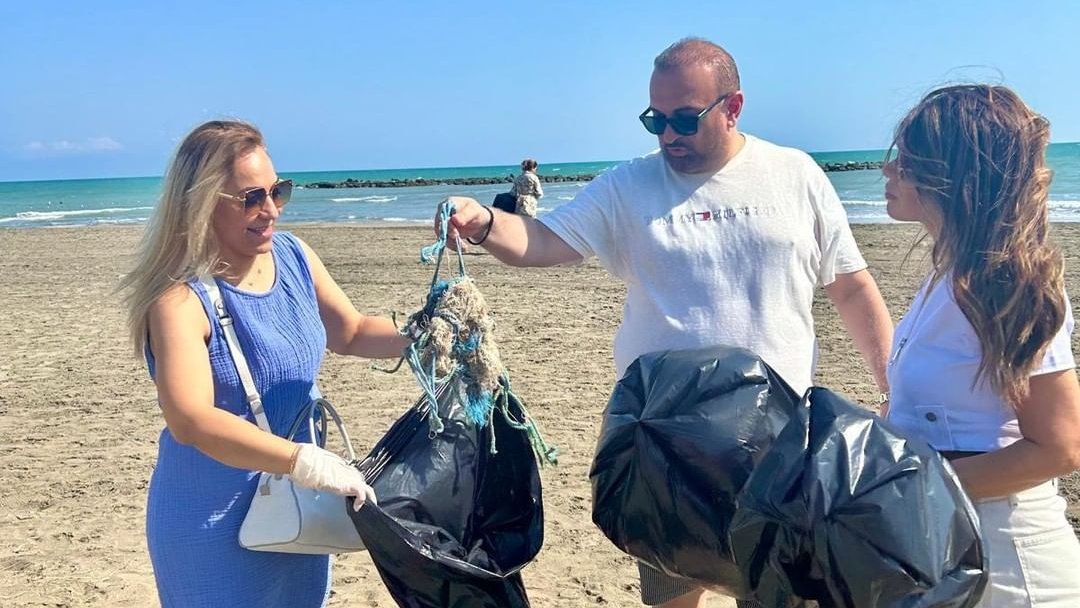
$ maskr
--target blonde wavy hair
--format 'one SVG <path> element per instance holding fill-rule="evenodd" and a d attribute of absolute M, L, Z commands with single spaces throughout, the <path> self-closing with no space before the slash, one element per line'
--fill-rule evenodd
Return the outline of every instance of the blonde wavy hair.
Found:
<path fill-rule="evenodd" d="M 896 130 L 893 147 L 900 176 L 915 185 L 921 203 L 933 209 L 941 226 L 932 248 L 933 282 L 949 277 L 956 302 L 976 332 L 982 351 L 976 379 L 987 378 L 992 388 L 1015 408 L 1028 394 L 1030 373 L 1041 359 L 1047 345 L 1062 326 L 1066 314 L 1062 254 L 1049 242 L 1048 193 L 1052 175 L 1044 160 L 1049 138 L 1049 121 L 1029 108 L 1013 90 L 997 85 L 955 85 L 932 91 L 902 120 Z"/>
<path fill-rule="evenodd" d="M 165 176 L 162 196 L 149 221 L 137 251 L 134 269 L 121 279 L 118 290 L 124 293 L 123 302 L 128 314 L 127 324 L 137 357 L 144 355 L 148 339 L 148 312 L 153 303 L 173 285 L 186 282 L 195 277 L 216 271 L 220 265 L 219 250 L 212 231 L 212 216 L 221 192 L 231 177 L 235 161 L 265 144 L 258 128 L 244 122 L 219 120 L 204 123 L 188 134 L 178 148 Z"/>

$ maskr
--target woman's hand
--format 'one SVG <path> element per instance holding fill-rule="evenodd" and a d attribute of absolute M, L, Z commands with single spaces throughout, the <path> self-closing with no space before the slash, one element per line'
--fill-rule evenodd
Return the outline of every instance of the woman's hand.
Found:
<path fill-rule="evenodd" d="M 339 456 L 313 444 L 305 443 L 298 446 L 290 473 L 292 480 L 302 486 L 322 491 L 327 491 L 338 495 L 355 497 L 354 509 L 359 510 L 368 500 L 377 505 L 377 499 L 373 490 L 367 483 L 362 473 Z"/>

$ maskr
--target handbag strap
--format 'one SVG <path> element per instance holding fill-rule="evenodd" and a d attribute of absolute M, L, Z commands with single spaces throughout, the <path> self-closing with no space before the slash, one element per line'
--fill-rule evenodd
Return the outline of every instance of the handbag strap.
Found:
<path fill-rule="evenodd" d="M 247 401 L 259 427 L 266 432 L 272 433 L 256 386 L 240 345 L 231 316 L 229 315 L 215 280 L 209 277 L 200 277 L 200 281 L 210 297 L 216 316 L 223 331 L 232 358 L 246 394 Z M 353 446 L 340 416 L 334 407 L 322 397 L 313 400 L 301 413 L 294 422 L 285 438 L 292 440 L 305 420 L 309 427 L 311 441 L 320 447 L 325 447 L 327 420 L 332 421 L 338 429 L 350 462 L 356 458 Z M 316 410 L 321 424 L 321 430 L 315 430 Z"/>
<path fill-rule="evenodd" d="M 233 321 L 226 308 L 218 286 L 212 277 L 203 276 L 199 278 L 210 299 L 218 321 L 223 332 L 232 358 L 246 395 L 246 399 L 259 427 L 268 433 L 272 433 L 260 396 L 238 340 Z"/>
<path fill-rule="evenodd" d="M 313 400 L 296 419 L 285 438 L 293 441 L 296 434 L 304 423 L 308 424 L 311 441 L 320 447 L 325 447 L 326 441 L 328 421 L 334 423 L 341 437 L 346 453 L 348 462 L 356 460 L 356 455 L 349 436 L 340 415 L 329 401 L 320 397 Z M 316 429 L 316 420 L 320 428 Z"/>

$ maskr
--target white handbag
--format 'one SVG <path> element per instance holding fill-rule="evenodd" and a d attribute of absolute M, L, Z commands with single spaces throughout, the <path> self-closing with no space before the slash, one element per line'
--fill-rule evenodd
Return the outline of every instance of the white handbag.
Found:
<path fill-rule="evenodd" d="M 345 497 L 328 492 L 322 492 L 294 484 L 288 475 L 277 475 L 263 472 L 239 533 L 239 544 L 248 550 L 308 554 L 329 554 L 364 550 L 364 545 L 349 515 Z M 212 278 L 205 277 L 200 280 L 209 295 L 257 424 L 264 431 L 271 432 L 261 399 L 238 341 L 232 319 L 225 308 L 219 289 Z M 313 400 L 295 420 L 286 438 L 292 440 L 305 423 L 308 427 L 312 442 L 324 448 L 328 421 L 332 420 L 340 433 L 350 462 L 355 462 L 355 454 L 340 416 L 328 401 L 320 398 Z M 317 414 L 320 428 L 316 429 Z"/>

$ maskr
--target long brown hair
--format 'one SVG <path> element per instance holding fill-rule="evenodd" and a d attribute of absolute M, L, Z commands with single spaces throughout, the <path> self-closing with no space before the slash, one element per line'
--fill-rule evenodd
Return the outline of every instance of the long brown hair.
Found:
<path fill-rule="evenodd" d="M 1065 304 L 1062 254 L 1048 241 L 1048 192 L 1052 174 L 1045 164 L 1045 150 L 1049 140 L 1049 121 L 1029 108 L 1015 92 L 1001 85 L 960 85 L 941 88 L 928 94 L 898 125 L 893 143 L 901 176 L 915 185 L 921 202 L 932 207 L 940 224 L 931 255 L 934 269 L 931 281 L 949 278 L 956 303 L 975 330 L 982 350 L 976 380 L 987 378 L 992 388 L 1015 408 L 1028 394 L 1030 373 L 1065 320 Z"/>
<path fill-rule="evenodd" d="M 137 356 L 142 356 L 148 336 L 148 313 L 153 302 L 173 285 L 219 269 L 219 252 L 211 228 L 211 218 L 223 187 L 231 177 L 235 160 L 265 145 L 263 137 L 256 127 L 245 122 L 217 120 L 204 123 L 187 135 L 176 151 L 164 180 L 162 196 L 149 221 L 141 241 L 133 270 L 122 278 L 118 289 L 124 293 L 123 300 L 128 312 L 128 328 Z"/>

